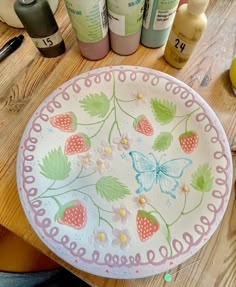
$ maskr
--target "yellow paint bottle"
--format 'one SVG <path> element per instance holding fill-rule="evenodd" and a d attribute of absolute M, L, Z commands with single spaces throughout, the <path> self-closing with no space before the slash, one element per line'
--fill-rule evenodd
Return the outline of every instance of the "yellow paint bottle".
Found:
<path fill-rule="evenodd" d="M 236 96 L 236 56 L 232 61 L 230 68 L 229 74 L 232 85 L 233 90 Z"/>
<path fill-rule="evenodd" d="M 164 56 L 167 62 L 172 66 L 176 68 L 182 68 L 190 57 L 196 45 L 205 29 L 207 25 L 207 18 L 205 14 L 205 11 L 208 5 L 209 0 L 189 0 L 188 4 L 183 4 L 178 8 L 171 32 L 168 39 L 164 53 Z"/>

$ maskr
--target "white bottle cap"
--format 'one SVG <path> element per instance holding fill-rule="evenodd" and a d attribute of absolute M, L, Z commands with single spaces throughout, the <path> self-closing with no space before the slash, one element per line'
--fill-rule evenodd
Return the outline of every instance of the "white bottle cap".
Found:
<path fill-rule="evenodd" d="M 210 0 L 189 0 L 187 8 L 190 13 L 195 15 L 199 15 L 203 13 L 204 13 L 207 8 L 209 1 Z"/>

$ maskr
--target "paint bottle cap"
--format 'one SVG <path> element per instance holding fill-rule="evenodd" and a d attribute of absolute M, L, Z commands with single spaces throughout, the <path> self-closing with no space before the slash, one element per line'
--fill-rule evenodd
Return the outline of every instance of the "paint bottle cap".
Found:
<path fill-rule="evenodd" d="M 28 5 L 36 1 L 34 0 L 19 0 L 20 3 L 24 5 Z"/>
<path fill-rule="evenodd" d="M 206 10 L 209 3 L 209 0 L 189 0 L 187 8 L 190 13 L 195 15 L 199 15 L 205 12 L 205 10 Z"/>

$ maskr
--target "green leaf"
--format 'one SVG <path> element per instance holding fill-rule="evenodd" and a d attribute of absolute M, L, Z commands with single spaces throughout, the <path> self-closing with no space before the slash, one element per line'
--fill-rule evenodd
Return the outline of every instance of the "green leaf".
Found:
<path fill-rule="evenodd" d="M 39 164 L 41 170 L 41 174 L 46 177 L 50 179 L 57 180 L 63 180 L 69 176 L 71 169 L 71 164 L 69 161 L 67 156 L 63 154 L 61 147 L 57 148 L 59 149 L 52 149 L 42 160 L 42 164 Z"/>
<path fill-rule="evenodd" d="M 171 133 L 167 132 L 161 132 L 156 138 L 152 147 L 154 151 L 163 151 L 169 148 L 173 140 L 173 135 Z"/>
<path fill-rule="evenodd" d="M 201 192 L 208 192 L 212 189 L 214 177 L 212 175 L 212 170 L 207 163 L 206 164 L 200 165 L 196 171 L 192 174 L 192 182 L 191 184 L 193 188 Z"/>
<path fill-rule="evenodd" d="M 154 216 L 149 212 L 145 211 L 147 210 L 140 210 L 142 209 L 138 210 L 137 216 L 140 218 L 146 218 L 152 223 L 150 224 L 154 224 L 158 222 L 155 216 Z"/>
<path fill-rule="evenodd" d="M 109 110 L 110 106 L 110 104 L 109 100 L 105 94 L 101 92 L 100 94 L 94 93 L 96 94 L 91 94 L 87 95 L 84 99 L 80 101 L 81 107 L 91 116 L 96 116 L 100 118 L 104 118 L 107 114 Z"/>
<path fill-rule="evenodd" d="M 98 180 L 96 184 L 96 188 L 97 192 L 101 195 L 101 197 L 105 199 L 109 202 L 115 201 L 119 199 L 121 199 L 130 194 L 131 194 L 127 186 L 126 186 L 121 182 L 120 182 L 118 178 L 110 176 L 103 176 Z"/>
<path fill-rule="evenodd" d="M 164 100 L 152 99 L 151 101 L 151 105 L 153 113 L 155 117 L 156 121 L 163 125 L 167 124 L 172 121 L 174 117 L 176 114 L 176 105 L 171 102 Z"/>

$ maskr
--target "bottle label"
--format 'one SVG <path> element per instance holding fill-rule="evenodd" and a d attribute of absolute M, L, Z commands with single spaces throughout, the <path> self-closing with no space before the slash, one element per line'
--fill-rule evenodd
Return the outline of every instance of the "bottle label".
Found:
<path fill-rule="evenodd" d="M 58 30 L 57 32 L 52 35 L 42 38 L 31 38 L 37 48 L 49 48 L 57 45 L 63 41 L 60 31 Z"/>
<path fill-rule="evenodd" d="M 179 1 L 177 0 L 170 0 L 168 1 L 164 0 L 160 0 L 158 3 L 157 11 L 156 12 L 155 19 L 153 25 L 153 29 L 156 30 L 161 30 L 169 28 L 172 24 L 174 20 Z"/>
<path fill-rule="evenodd" d="M 143 23 L 143 27 L 147 29 L 149 28 L 151 19 L 153 6 L 154 0 L 146 0 L 145 3 L 144 14 Z"/>
<path fill-rule="evenodd" d="M 190 56 L 194 49 L 196 44 L 196 42 L 188 43 L 185 41 L 180 37 L 176 35 L 174 31 L 172 30 L 169 37 L 168 41 L 174 48 L 177 53 L 181 56 L 181 55 L 186 58 L 187 58 Z"/>
<path fill-rule="evenodd" d="M 169 28 L 172 24 L 174 20 L 175 14 L 178 6 L 179 0 L 157 0 L 157 4 L 152 0 L 146 0 L 145 7 L 143 26 L 144 28 L 149 29 L 151 23 L 153 30 L 161 30 Z M 152 15 L 155 14 L 154 16 Z"/>
<path fill-rule="evenodd" d="M 68 13 L 74 30 L 77 37 L 81 41 L 87 43 L 94 43 L 99 41 L 103 39 L 107 35 L 108 31 L 108 20 L 107 15 L 106 0 L 88 0 L 84 1 L 72 0 L 64 0 L 65 2 Z"/>
<path fill-rule="evenodd" d="M 125 28 L 125 16 L 123 15 L 119 15 L 114 13 L 110 10 L 108 10 L 109 27 L 112 32 L 118 35 L 124 36 L 126 35 Z"/>
<path fill-rule="evenodd" d="M 109 29 L 114 33 L 121 36 L 127 36 L 133 34 L 134 34 L 140 30 L 142 25 L 145 0 L 129 0 L 131 1 L 123 0 L 109 0 L 107 1 L 108 9 Z"/>

